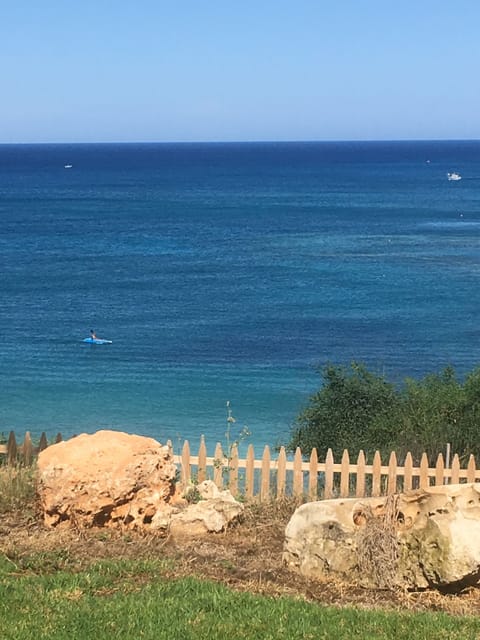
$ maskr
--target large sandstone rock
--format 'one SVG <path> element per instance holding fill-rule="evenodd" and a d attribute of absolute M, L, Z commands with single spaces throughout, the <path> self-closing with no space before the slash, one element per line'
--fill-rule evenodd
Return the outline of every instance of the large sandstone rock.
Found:
<path fill-rule="evenodd" d="M 457 590 L 480 579 L 480 485 L 464 484 L 440 486 L 384 498 L 346 499 L 329 500 L 304 504 L 296 510 L 287 526 L 283 558 L 287 566 L 307 576 L 322 577 L 333 575 L 371 587 L 383 587 L 397 585 L 410 589 L 433 587 L 448 590 Z"/>
<path fill-rule="evenodd" d="M 38 455 L 38 492 L 43 509 L 45 525 L 54 527 L 60 525 L 86 527 L 98 526 L 143 529 L 179 536 L 193 536 L 209 532 L 219 532 L 240 518 L 244 507 L 235 500 L 229 491 L 220 491 L 212 481 L 206 481 L 195 487 L 198 503 L 192 504 L 177 494 L 176 476 L 177 471 L 169 448 L 150 438 L 107 430 L 90 435 L 84 434 L 49 447 Z"/>
<path fill-rule="evenodd" d="M 41 452 L 38 459 L 38 491 L 43 509 L 45 522 L 49 527 L 64 523 L 74 523 L 80 526 L 112 526 L 119 524 L 135 527 L 149 525 L 159 506 L 169 502 L 175 490 L 176 467 L 167 447 L 150 438 L 118 432 L 103 430 L 91 435 L 85 434 L 51 446 Z"/>

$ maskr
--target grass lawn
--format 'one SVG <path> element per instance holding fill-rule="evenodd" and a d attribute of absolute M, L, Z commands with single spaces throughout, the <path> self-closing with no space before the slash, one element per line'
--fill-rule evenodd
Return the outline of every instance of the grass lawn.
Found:
<path fill-rule="evenodd" d="M 2 640 L 103 640 L 109 638 L 167 640 L 236 639 L 318 639 L 322 638 L 370 640 L 379 639 L 411 640 L 432 639 L 466 640 L 480 637 L 480 618 L 451 616 L 445 613 L 416 613 L 331 607 L 290 597 L 270 597 L 233 590 L 219 583 L 190 577 L 176 579 L 171 577 L 170 562 L 125 560 L 95 562 L 88 570 L 77 572 L 56 571 L 41 575 L 26 571 L 18 572 L 9 560 L 3 558 L 0 567 L 0 607 Z"/>

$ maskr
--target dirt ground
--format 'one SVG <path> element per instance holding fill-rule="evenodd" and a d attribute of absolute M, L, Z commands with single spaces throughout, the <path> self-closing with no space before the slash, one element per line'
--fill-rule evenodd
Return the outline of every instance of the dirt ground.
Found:
<path fill-rule="evenodd" d="M 281 558 L 285 527 L 295 507 L 292 503 L 247 506 L 243 522 L 221 534 L 213 534 L 192 540 L 177 540 L 127 531 L 115 531 L 103 529 L 73 530 L 49 530 L 43 526 L 40 514 L 34 507 L 28 512 L 9 511 L 0 517 L 0 553 L 11 567 L 13 576 L 24 573 L 52 571 L 59 569 L 80 570 L 87 567 L 92 561 L 106 558 L 169 559 L 171 577 L 194 576 L 216 580 L 235 589 L 273 596 L 288 595 L 328 605 L 384 608 L 417 611 L 443 611 L 458 615 L 477 615 L 480 610 L 480 585 L 467 589 L 458 595 L 443 595 L 435 591 L 417 593 L 383 590 L 368 590 L 334 580 L 317 580 L 307 579 L 288 570 L 283 566 Z"/>

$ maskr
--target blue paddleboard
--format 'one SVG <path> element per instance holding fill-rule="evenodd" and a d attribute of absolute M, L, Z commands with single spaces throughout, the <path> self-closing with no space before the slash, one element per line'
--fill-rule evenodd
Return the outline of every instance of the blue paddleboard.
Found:
<path fill-rule="evenodd" d="M 85 338 L 83 341 L 84 343 L 101 345 L 106 344 L 112 344 L 112 341 L 110 340 L 101 339 L 97 338 L 93 338 L 89 337 L 90 338 Z"/>

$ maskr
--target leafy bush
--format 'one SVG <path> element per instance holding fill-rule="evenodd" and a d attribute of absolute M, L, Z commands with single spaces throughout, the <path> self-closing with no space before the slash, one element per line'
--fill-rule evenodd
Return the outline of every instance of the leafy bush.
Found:
<path fill-rule="evenodd" d="M 396 387 L 381 376 L 368 371 L 363 364 L 353 363 L 348 367 L 328 365 L 321 370 L 324 385 L 310 399 L 309 404 L 297 418 L 288 446 L 291 451 L 298 446 L 307 453 L 315 446 L 321 458 L 329 447 L 338 458 L 345 448 L 354 454 L 362 448 L 370 459 L 376 450 L 386 455 L 394 449 L 401 461 L 409 450 L 417 462 L 425 451 L 430 462 L 434 463 L 439 452 L 444 452 L 447 442 L 451 444 L 452 453 L 457 453 L 463 458 L 480 454 L 480 368 L 470 373 L 463 384 L 459 382 L 452 367 L 447 367 L 440 373 L 429 374 L 419 381 L 408 377 L 400 387 Z"/>
<path fill-rule="evenodd" d="M 335 456 L 339 456 L 344 449 L 355 450 L 365 448 L 372 436 L 371 431 L 374 423 L 386 420 L 389 412 L 396 407 L 399 399 L 393 385 L 386 382 L 383 377 L 369 372 L 364 365 L 353 362 L 349 368 L 341 366 L 327 365 L 321 371 L 323 379 L 323 387 L 311 397 L 309 406 L 299 415 L 288 449 L 292 450 L 299 446 L 305 453 L 315 447 L 320 455 L 325 455 L 327 449 L 331 448 Z"/>

